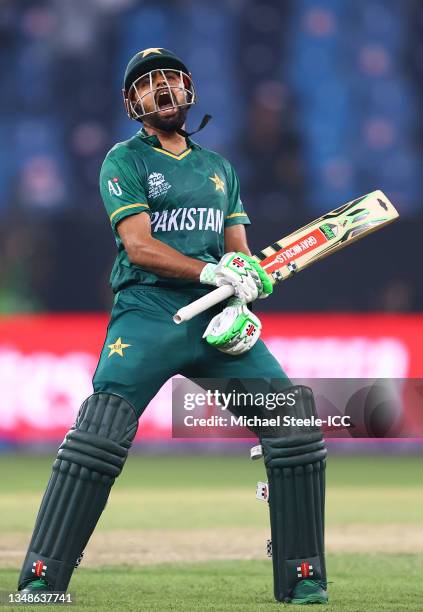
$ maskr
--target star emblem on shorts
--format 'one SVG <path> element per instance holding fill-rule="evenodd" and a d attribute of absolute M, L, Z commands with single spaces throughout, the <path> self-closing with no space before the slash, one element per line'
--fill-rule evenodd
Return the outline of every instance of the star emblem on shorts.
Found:
<path fill-rule="evenodd" d="M 217 190 L 221 190 L 224 194 L 225 192 L 224 187 L 225 185 L 223 180 L 215 173 L 213 177 L 209 177 L 209 181 L 210 179 L 215 185 L 215 189 Z"/>
<path fill-rule="evenodd" d="M 143 58 L 151 54 L 157 53 L 155 54 L 160 54 L 162 53 L 160 48 L 149 48 L 139 52 L 141 53 Z"/>
<path fill-rule="evenodd" d="M 109 357 L 116 353 L 122 357 L 124 356 L 123 352 L 123 348 L 124 350 L 132 345 L 128 344 L 122 343 L 122 340 L 120 336 L 113 344 L 108 345 L 110 352 L 108 356 Z"/>

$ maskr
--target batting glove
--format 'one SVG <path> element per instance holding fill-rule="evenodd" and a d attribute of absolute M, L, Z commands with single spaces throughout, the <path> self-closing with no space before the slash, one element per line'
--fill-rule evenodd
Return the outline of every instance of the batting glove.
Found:
<path fill-rule="evenodd" d="M 225 254 L 221 259 L 218 264 L 207 264 L 203 269 L 200 276 L 200 282 L 217 286 L 230 284 L 235 288 L 235 296 L 242 300 L 244 304 L 253 301 L 259 297 L 263 297 L 272 294 L 273 288 L 270 278 L 260 266 L 256 260 L 249 256 L 239 252 L 231 252 Z"/>
<path fill-rule="evenodd" d="M 262 326 L 260 320 L 247 307 L 241 299 L 237 298 L 231 298 L 226 306 L 221 313 L 212 318 L 203 335 L 209 345 L 215 346 L 219 350 L 225 353 L 233 355 L 239 355 L 251 349 L 255 344 L 260 336 Z"/>

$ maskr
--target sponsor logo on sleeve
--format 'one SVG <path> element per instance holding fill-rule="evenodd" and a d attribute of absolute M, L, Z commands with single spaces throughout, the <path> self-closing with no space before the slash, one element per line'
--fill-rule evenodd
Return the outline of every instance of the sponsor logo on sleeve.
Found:
<path fill-rule="evenodd" d="M 108 184 L 109 194 L 118 196 L 118 197 L 122 195 L 122 190 L 119 184 L 119 177 L 115 177 L 110 180 L 108 180 Z"/>

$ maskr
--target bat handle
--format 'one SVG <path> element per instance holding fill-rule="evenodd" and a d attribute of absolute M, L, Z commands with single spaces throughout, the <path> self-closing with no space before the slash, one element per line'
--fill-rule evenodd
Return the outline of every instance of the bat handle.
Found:
<path fill-rule="evenodd" d="M 223 285 L 218 288 L 178 310 L 173 317 L 173 321 L 177 324 L 187 321 L 215 305 L 234 295 L 234 287 L 231 285 Z"/>

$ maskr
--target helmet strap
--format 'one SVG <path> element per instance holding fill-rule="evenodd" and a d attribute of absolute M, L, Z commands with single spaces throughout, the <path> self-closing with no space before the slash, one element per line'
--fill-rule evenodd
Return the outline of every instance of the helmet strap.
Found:
<path fill-rule="evenodd" d="M 180 135 L 186 138 L 198 132 L 204 128 L 213 116 L 207 114 L 203 116 L 203 118 L 200 124 L 196 130 L 189 132 L 186 131 L 182 128 L 177 129 L 176 132 Z"/>

